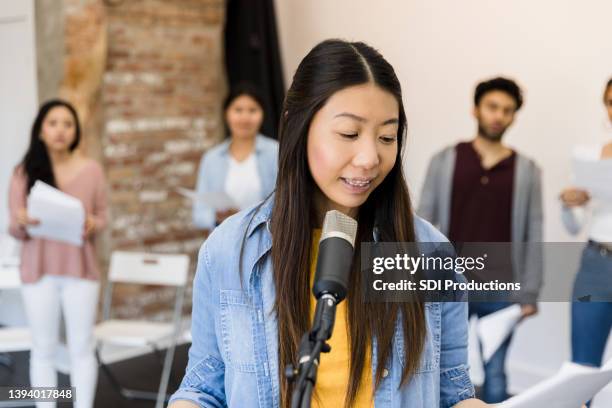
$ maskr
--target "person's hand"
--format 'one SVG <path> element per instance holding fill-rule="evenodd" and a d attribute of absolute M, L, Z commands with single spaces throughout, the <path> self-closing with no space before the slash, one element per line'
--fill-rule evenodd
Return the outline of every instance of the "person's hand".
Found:
<path fill-rule="evenodd" d="M 238 212 L 239 210 L 235 208 L 231 208 L 224 210 L 220 210 L 216 212 L 216 218 L 217 224 L 219 224 L 225 220 L 225 219 Z"/>
<path fill-rule="evenodd" d="M 537 314 L 538 310 L 536 305 L 532 304 L 523 304 L 525 305 L 521 305 L 521 320 L 534 315 Z"/>
<path fill-rule="evenodd" d="M 91 216 L 87 216 L 84 227 L 83 237 L 84 239 L 90 237 L 95 231 L 96 227 L 96 223 L 94 218 Z"/>
<path fill-rule="evenodd" d="M 26 208 L 23 208 L 18 211 L 17 218 L 17 223 L 18 223 L 20 227 L 24 228 L 30 225 L 37 225 L 41 222 L 40 221 L 36 219 L 29 218 Z"/>
<path fill-rule="evenodd" d="M 590 199 L 589 193 L 585 190 L 580 189 L 576 188 L 565 188 L 561 193 L 559 197 L 562 203 L 566 206 L 571 208 L 585 205 Z"/>

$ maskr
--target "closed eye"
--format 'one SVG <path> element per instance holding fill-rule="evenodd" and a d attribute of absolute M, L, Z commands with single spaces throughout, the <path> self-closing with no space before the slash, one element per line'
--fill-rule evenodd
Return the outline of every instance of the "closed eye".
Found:
<path fill-rule="evenodd" d="M 339 135 L 345 138 L 352 139 L 356 138 L 359 135 L 356 133 L 339 133 Z"/>
<path fill-rule="evenodd" d="M 383 143 L 388 144 L 390 144 L 396 141 L 396 137 L 394 136 L 381 136 L 380 139 Z"/>

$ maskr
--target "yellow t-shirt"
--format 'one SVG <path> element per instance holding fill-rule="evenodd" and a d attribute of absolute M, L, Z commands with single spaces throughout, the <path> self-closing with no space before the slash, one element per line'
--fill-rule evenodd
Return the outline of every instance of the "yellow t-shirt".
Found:
<path fill-rule="evenodd" d="M 347 318 L 347 304 L 346 300 L 337 305 L 336 318 L 332 335 L 328 342 L 331 347 L 330 353 L 321 353 L 314 395 L 312 401 L 312 407 L 323 408 L 340 408 L 344 406 L 344 400 L 348 391 L 348 386 L 350 373 L 349 368 L 350 357 Z M 359 389 L 352 407 L 367 408 L 375 406 L 372 399 L 373 389 L 370 352 L 368 350 L 366 357 L 361 385 Z M 318 252 L 318 246 L 321 233 L 321 229 L 315 229 L 313 233 L 312 254 L 310 265 L 310 274 L 311 288 L 314 281 Z M 316 301 L 313 295 L 311 301 L 310 313 L 311 321 L 314 317 Z"/>

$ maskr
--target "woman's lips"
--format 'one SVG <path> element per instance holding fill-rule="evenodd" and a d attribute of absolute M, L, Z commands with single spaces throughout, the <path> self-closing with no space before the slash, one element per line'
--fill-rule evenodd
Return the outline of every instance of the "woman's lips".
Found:
<path fill-rule="evenodd" d="M 369 179 L 361 178 L 347 178 L 341 177 L 340 179 L 343 183 L 346 188 L 352 193 L 362 193 L 367 191 L 370 187 L 374 179 L 375 178 L 367 178 Z"/>

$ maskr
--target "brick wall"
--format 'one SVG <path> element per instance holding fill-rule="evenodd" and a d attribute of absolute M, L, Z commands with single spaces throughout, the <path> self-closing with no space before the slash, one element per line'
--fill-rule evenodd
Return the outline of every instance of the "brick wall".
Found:
<path fill-rule="evenodd" d="M 223 0 L 129 0 L 107 8 L 108 22 L 108 51 L 101 96 L 103 112 L 102 154 L 111 190 L 110 199 L 112 218 L 109 228 L 111 248 L 157 252 L 188 253 L 195 257 L 204 235 L 191 227 L 191 203 L 173 190 L 178 186 L 192 188 L 195 184 L 199 161 L 204 151 L 221 137 L 220 106 L 224 91 L 224 73 L 222 63 L 222 27 L 224 15 Z M 122 288 L 123 311 L 128 314 L 152 312 L 162 306 L 169 293 L 162 291 L 134 294 L 131 288 Z"/>
<path fill-rule="evenodd" d="M 63 56 L 52 63 L 55 67 L 41 65 L 50 60 L 39 61 L 39 72 L 60 72 L 59 85 L 46 78 L 38 86 L 42 89 L 58 89 L 59 94 L 75 103 L 84 122 L 84 152 L 102 161 L 109 183 L 110 224 L 99 246 L 102 267 L 106 270 L 110 251 L 117 249 L 190 254 L 193 260 L 205 236 L 191 227 L 191 203 L 175 191 L 176 187 L 194 188 L 200 156 L 222 137 L 221 102 L 225 92 L 222 39 L 225 5 L 223 0 L 63 0 L 62 16 L 49 21 L 43 14 L 37 19 L 38 29 L 47 24 L 63 21 L 63 48 Z M 152 315 L 165 308 L 171 293 L 160 289 L 146 292 L 130 287 L 119 287 L 116 293 L 117 303 L 122 316 Z"/>

